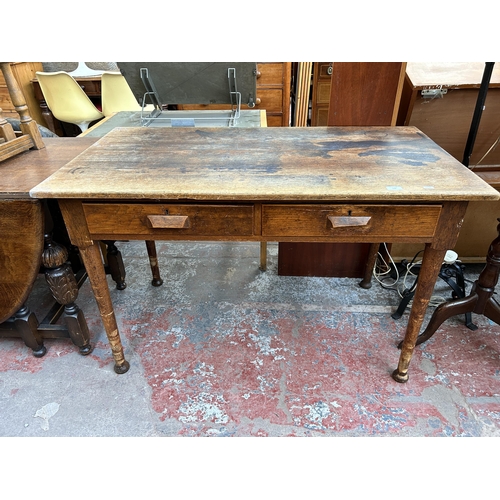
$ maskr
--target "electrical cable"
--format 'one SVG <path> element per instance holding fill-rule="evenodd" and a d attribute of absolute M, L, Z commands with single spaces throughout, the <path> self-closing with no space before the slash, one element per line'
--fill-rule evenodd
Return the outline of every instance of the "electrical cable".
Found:
<path fill-rule="evenodd" d="M 409 293 L 414 292 L 417 282 L 418 273 L 411 272 L 415 267 L 421 265 L 422 260 L 417 260 L 418 256 L 424 251 L 422 250 L 416 253 L 409 263 L 404 259 L 400 262 L 406 270 L 404 274 L 401 274 L 388 249 L 386 243 L 383 243 L 384 247 L 389 263 L 380 252 L 377 255 L 376 265 L 374 267 L 373 276 L 383 289 L 396 290 L 400 298 L 404 298 Z M 448 301 L 443 297 L 438 295 L 434 295 L 430 297 L 429 306 L 434 307 Z M 416 278 L 410 286 L 409 282 L 410 277 Z M 409 304 L 410 308 L 413 300 L 410 300 Z M 389 279 L 393 280 L 389 283 L 386 283 Z M 395 273 L 395 278 L 390 274 Z"/>
<path fill-rule="evenodd" d="M 468 168 L 471 170 L 472 170 L 479 165 L 490 152 L 496 148 L 496 147 L 500 141 L 500 135 L 493 144 L 488 150 L 476 164 Z"/>

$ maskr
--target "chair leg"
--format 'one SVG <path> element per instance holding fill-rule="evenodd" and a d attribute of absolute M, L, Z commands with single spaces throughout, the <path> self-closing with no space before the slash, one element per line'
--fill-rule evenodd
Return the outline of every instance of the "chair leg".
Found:
<path fill-rule="evenodd" d="M 125 268 L 122 257 L 121 253 L 115 245 L 115 241 L 107 240 L 103 240 L 103 242 L 106 246 L 106 255 L 107 265 L 108 271 L 116 285 L 117 290 L 124 290 L 127 285 L 125 281 L 126 275 Z"/>
<path fill-rule="evenodd" d="M 260 245 L 260 270 L 265 271 L 266 271 L 267 267 L 267 242 L 261 242 Z"/>
<path fill-rule="evenodd" d="M 370 246 L 363 279 L 359 284 L 360 287 L 367 289 L 371 288 L 372 284 L 371 281 L 374 267 L 375 267 L 377 257 L 380 245 L 380 243 L 372 243 Z"/>
<path fill-rule="evenodd" d="M 146 240 L 146 244 L 150 265 L 153 278 L 151 282 L 153 286 L 160 286 L 164 283 L 161 277 L 160 278 L 160 273 L 159 269 L 156 248 L 154 240 Z"/>

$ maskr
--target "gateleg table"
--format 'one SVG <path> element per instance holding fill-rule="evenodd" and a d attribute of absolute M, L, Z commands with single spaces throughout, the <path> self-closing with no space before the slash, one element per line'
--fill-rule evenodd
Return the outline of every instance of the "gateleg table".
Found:
<path fill-rule="evenodd" d="M 100 312 L 114 358 L 116 373 L 125 373 L 130 366 L 125 358 L 98 245 L 100 240 L 192 240 L 334 242 L 405 242 L 426 243 L 422 265 L 397 368 L 392 377 L 399 382 L 408 381 L 408 370 L 417 338 L 445 253 L 455 245 L 468 202 L 474 200 L 499 200 L 500 194 L 414 127 L 228 128 L 132 128 L 114 129 L 57 172 L 30 191 L 31 197 L 58 199 L 72 243 L 79 247 Z"/>

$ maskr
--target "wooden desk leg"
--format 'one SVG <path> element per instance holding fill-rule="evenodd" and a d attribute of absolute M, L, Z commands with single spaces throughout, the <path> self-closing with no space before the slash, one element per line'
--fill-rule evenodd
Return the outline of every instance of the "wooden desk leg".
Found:
<path fill-rule="evenodd" d="M 359 284 L 360 287 L 367 289 L 371 288 L 372 284 L 371 282 L 374 268 L 376 263 L 377 258 L 380 245 L 380 243 L 371 243 L 369 251 L 367 261 L 364 274 L 363 279 Z"/>
<path fill-rule="evenodd" d="M 117 290 L 124 290 L 127 285 L 125 281 L 126 273 L 121 252 L 118 249 L 115 244 L 115 241 L 106 240 L 102 241 L 106 246 L 106 256 L 108 264 L 110 274 L 112 278 L 115 281 Z"/>
<path fill-rule="evenodd" d="M 100 313 L 112 352 L 115 363 L 114 369 L 116 373 L 122 374 L 127 372 L 130 365 L 125 359 L 122 345 L 107 282 L 98 242 L 95 242 L 89 246 L 79 248 L 87 273 Z"/>
<path fill-rule="evenodd" d="M 146 244 L 149 261 L 152 274 L 153 278 L 151 284 L 154 286 L 160 286 L 163 284 L 163 280 L 161 278 L 159 269 L 155 240 L 146 240 Z"/>
<path fill-rule="evenodd" d="M 408 369 L 428 304 L 433 292 L 437 278 L 443 262 L 447 250 L 435 249 L 431 248 L 430 244 L 426 244 L 421 269 L 419 275 L 419 279 L 415 293 L 405 336 L 402 344 L 398 367 L 392 374 L 393 379 L 398 382 L 403 383 L 408 381 Z"/>
<path fill-rule="evenodd" d="M 47 350 L 43 343 L 43 338 L 38 329 L 39 323 L 34 313 L 30 311 L 26 305 L 23 305 L 13 318 L 14 329 L 19 333 L 25 344 L 33 350 L 33 355 L 36 357 L 42 357 L 46 354 Z"/>
<path fill-rule="evenodd" d="M 267 242 L 261 242 L 260 245 L 260 265 L 259 267 L 261 271 L 266 271 L 267 267 Z"/>

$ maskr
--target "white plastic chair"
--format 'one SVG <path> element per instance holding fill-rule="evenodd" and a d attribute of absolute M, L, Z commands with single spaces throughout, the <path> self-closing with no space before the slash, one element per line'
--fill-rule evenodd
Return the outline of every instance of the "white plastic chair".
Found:
<path fill-rule="evenodd" d="M 110 116 L 117 112 L 124 111 L 140 111 L 141 107 L 135 97 L 126 80 L 120 72 L 103 72 L 101 78 L 101 89 L 102 111 L 106 117 Z M 149 111 L 154 109 L 154 105 L 146 105 L 144 110 Z"/>
<path fill-rule="evenodd" d="M 36 76 L 48 107 L 54 116 L 60 121 L 73 124 L 79 127 L 82 132 L 86 130 L 90 123 L 104 118 L 104 114 L 100 112 L 73 77 L 66 72 L 61 71 L 57 72 L 36 72 Z"/>

